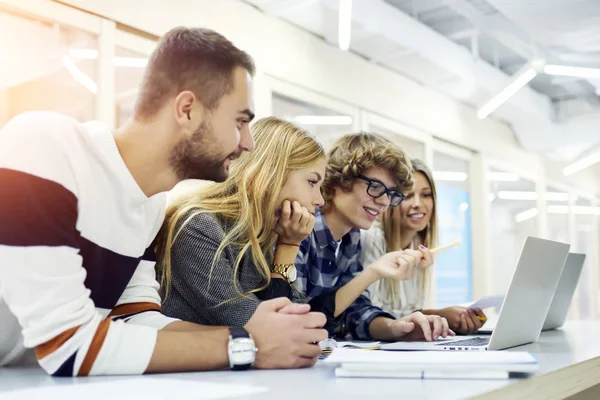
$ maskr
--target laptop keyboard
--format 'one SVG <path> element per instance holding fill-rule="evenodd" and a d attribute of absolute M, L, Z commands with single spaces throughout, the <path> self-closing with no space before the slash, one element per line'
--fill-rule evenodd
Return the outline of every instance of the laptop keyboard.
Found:
<path fill-rule="evenodd" d="M 476 338 L 454 341 L 446 341 L 442 343 L 436 344 L 436 346 L 484 346 L 489 344 L 490 337 L 477 337 Z"/>

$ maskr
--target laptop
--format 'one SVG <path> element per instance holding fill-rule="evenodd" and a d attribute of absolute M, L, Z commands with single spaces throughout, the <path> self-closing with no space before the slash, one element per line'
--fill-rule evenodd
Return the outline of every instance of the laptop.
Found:
<path fill-rule="evenodd" d="M 563 325 L 566 319 L 570 306 L 579 278 L 581 274 L 586 256 L 585 254 L 569 253 L 555 293 L 543 326 L 542 331 L 557 329 Z M 478 334 L 491 334 L 495 326 L 486 326 L 479 329 Z"/>
<path fill-rule="evenodd" d="M 528 237 L 525 241 L 516 268 L 499 314 L 498 321 L 491 336 L 478 336 L 444 339 L 433 342 L 398 342 L 380 345 L 382 350 L 448 350 L 471 351 L 499 350 L 534 342 L 539 336 L 559 281 L 570 248 L 569 244 L 532 237 Z"/>
<path fill-rule="evenodd" d="M 542 328 L 542 331 L 557 329 L 563 325 L 567 317 L 571 302 L 581 274 L 586 255 L 577 253 L 569 253 L 548 313 Z"/>

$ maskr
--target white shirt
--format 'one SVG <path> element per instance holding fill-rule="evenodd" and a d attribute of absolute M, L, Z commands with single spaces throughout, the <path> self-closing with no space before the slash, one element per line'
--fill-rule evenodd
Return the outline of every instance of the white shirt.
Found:
<path fill-rule="evenodd" d="M 155 345 L 158 330 L 174 320 L 160 314 L 160 299 L 154 269 L 153 253 L 149 248 L 163 221 L 167 197 L 164 193 L 148 198 L 140 189 L 124 163 L 108 126 L 100 122 L 80 123 L 67 116 L 50 112 L 30 112 L 15 117 L 0 132 L 0 325 L 4 334 L 0 338 L 0 362 L 7 363 L 17 358 L 19 351 L 6 352 L 22 341 L 24 347 L 35 348 L 39 363 L 49 373 L 62 376 L 97 374 L 137 374 L 145 372 Z"/>
<path fill-rule="evenodd" d="M 423 273 L 416 273 L 410 280 L 394 281 L 396 296 L 390 299 L 390 290 L 386 279 L 381 279 L 372 284 L 369 288 L 370 297 L 373 304 L 398 317 L 403 317 L 424 308 L 426 293 L 422 293 L 423 277 Z M 376 221 L 370 229 L 365 231 L 361 231 L 362 255 L 362 263 L 365 268 L 385 254 L 387 253 L 387 245 L 385 239 L 383 230 L 380 222 Z M 412 242 L 411 248 L 416 248 L 416 243 Z"/>

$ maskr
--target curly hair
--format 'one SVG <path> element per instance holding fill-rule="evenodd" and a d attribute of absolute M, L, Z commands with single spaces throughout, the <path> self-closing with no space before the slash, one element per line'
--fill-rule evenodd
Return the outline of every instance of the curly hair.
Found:
<path fill-rule="evenodd" d="M 352 185 L 355 178 L 369 168 L 378 167 L 389 171 L 394 178 L 398 191 L 405 194 L 411 192 L 414 186 L 411 163 L 408 157 L 400 147 L 379 134 L 361 132 L 346 135 L 337 140 L 328 154 L 328 159 L 325 176 L 321 191 L 326 204 L 322 208 L 323 212 L 328 212 L 336 187 L 348 193 L 352 189 Z"/>

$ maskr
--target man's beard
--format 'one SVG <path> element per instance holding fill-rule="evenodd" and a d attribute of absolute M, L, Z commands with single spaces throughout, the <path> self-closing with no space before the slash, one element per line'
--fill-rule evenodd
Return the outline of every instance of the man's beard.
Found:
<path fill-rule="evenodd" d="M 218 182 L 224 182 L 228 177 L 228 170 L 224 165 L 225 161 L 230 157 L 237 158 L 240 152 L 231 153 L 227 155 L 223 155 L 222 147 L 216 142 L 212 126 L 203 121 L 191 137 L 184 137 L 176 144 L 171 153 L 170 158 L 170 164 L 180 180 L 195 179 L 208 180 Z"/>

